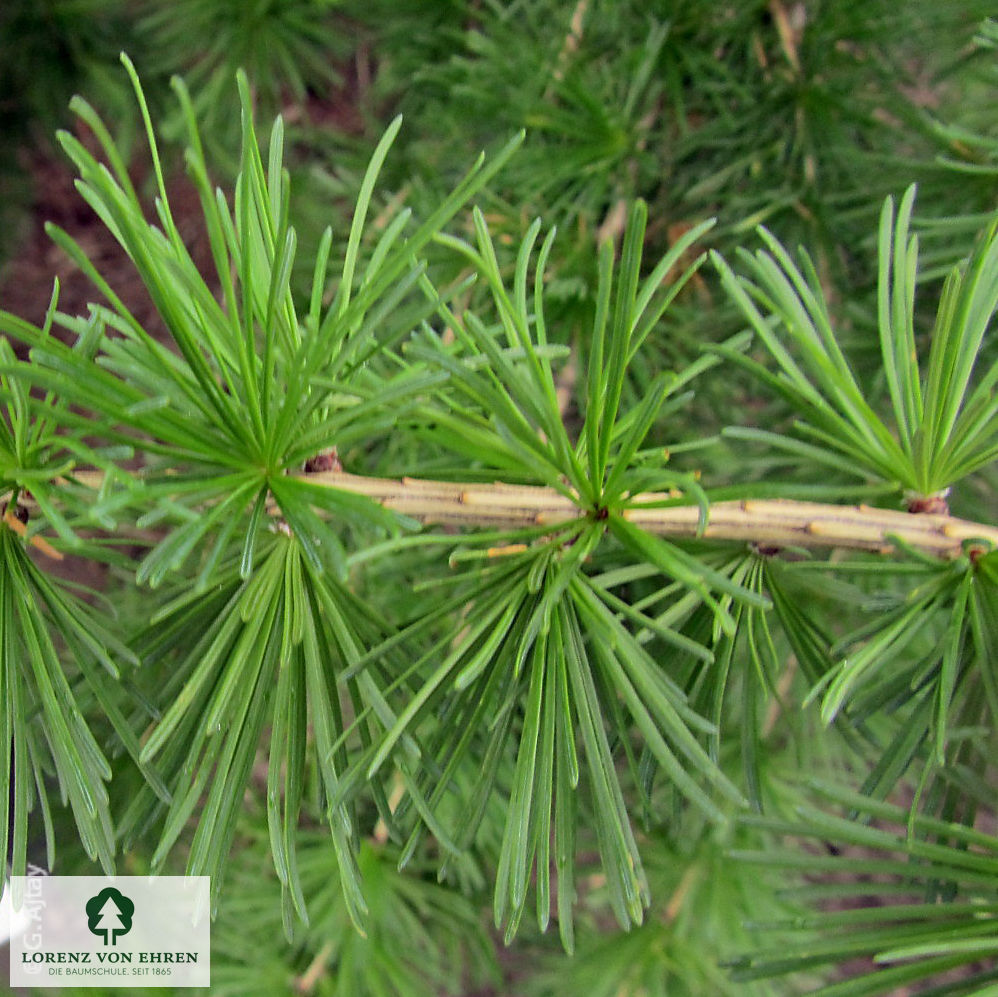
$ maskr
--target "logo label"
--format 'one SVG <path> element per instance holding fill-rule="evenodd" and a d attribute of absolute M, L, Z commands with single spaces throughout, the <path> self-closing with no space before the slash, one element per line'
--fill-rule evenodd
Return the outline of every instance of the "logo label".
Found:
<path fill-rule="evenodd" d="M 33 875 L 13 878 L 8 889 L 11 909 L 10 982 L 12 987 L 206 987 L 210 985 L 209 877 L 68 877 Z"/>
<path fill-rule="evenodd" d="M 86 903 L 89 930 L 96 935 L 104 934 L 104 945 L 117 944 L 117 936 L 126 934 L 131 929 L 134 910 L 134 903 L 113 887 L 106 887 Z"/>

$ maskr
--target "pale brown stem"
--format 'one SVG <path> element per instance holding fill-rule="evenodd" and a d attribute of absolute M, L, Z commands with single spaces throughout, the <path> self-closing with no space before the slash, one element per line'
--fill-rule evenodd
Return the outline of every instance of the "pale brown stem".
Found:
<path fill-rule="evenodd" d="M 919 551 L 941 557 L 957 557 L 965 540 L 998 546 L 998 528 L 943 515 L 915 514 L 860 505 L 847 506 L 776 499 L 746 499 L 711 504 L 703 538 L 744 542 L 776 547 L 843 548 L 889 553 L 895 549 L 894 536 Z M 468 527 L 481 526 L 503 529 L 537 525 L 557 526 L 592 514 L 568 497 L 549 487 L 488 483 L 453 483 L 412 478 L 390 479 L 368 477 L 342 472 L 310 474 L 309 481 L 369 497 L 385 508 L 425 523 Z M 647 493 L 633 497 L 621 513 L 626 520 L 657 536 L 697 537 L 699 512 L 696 506 L 656 506 L 671 497 L 662 493 Z"/>
<path fill-rule="evenodd" d="M 673 497 L 665 493 L 646 493 L 632 497 L 620 514 L 630 522 L 655 535 L 753 543 L 765 547 L 839 548 L 891 553 L 898 547 L 892 537 L 923 553 L 947 559 L 960 555 L 964 541 L 979 542 L 982 549 L 998 545 L 998 527 L 967 521 L 944 514 L 913 513 L 862 506 L 847 506 L 779 499 L 751 499 L 717 502 L 710 505 L 705 529 L 698 533 L 699 509 L 695 506 L 657 506 Z M 446 482 L 405 477 L 398 479 L 367 477 L 338 470 L 303 475 L 312 483 L 369 497 L 383 507 L 426 524 L 504 529 L 532 526 L 559 526 L 594 514 L 554 488 L 503 483 Z M 101 478 L 100 472 L 77 472 L 75 480 L 98 488 Z"/>
<path fill-rule="evenodd" d="M 551 99 L 554 82 L 560 82 L 563 78 L 569 59 L 577 50 L 580 44 L 589 0 L 578 0 L 571 18 L 569 31 L 557 56 L 552 74 L 552 82 L 546 89 L 543 100 L 547 102 Z"/>
<path fill-rule="evenodd" d="M 682 909 L 684 903 L 700 872 L 699 866 L 695 863 L 691 863 L 684 872 L 681 879 L 669 900 L 664 911 L 663 920 L 666 924 L 671 924 L 676 918 Z"/>
<path fill-rule="evenodd" d="M 326 972 L 327 964 L 334 950 L 334 946 L 331 941 L 327 941 L 320 950 L 302 975 L 295 980 L 294 984 L 296 992 L 303 995 L 310 995 Z"/>

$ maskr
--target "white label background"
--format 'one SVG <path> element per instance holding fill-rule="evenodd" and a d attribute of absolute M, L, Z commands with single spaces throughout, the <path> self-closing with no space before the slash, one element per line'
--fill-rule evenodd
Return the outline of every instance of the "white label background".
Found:
<path fill-rule="evenodd" d="M 11 986 L 46 987 L 207 987 L 210 981 L 209 877 L 85 877 L 33 876 L 12 878 L 9 891 L 13 911 L 10 954 Z M 113 887 L 135 904 L 130 931 L 116 936 L 114 944 L 104 944 L 104 933 L 95 935 L 89 930 L 86 903 L 107 887 Z M 149 953 L 193 954 L 195 963 L 151 961 Z M 36 962 L 47 954 L 57 959 L 59 953 L 88 953 L 87 962 Z"/>

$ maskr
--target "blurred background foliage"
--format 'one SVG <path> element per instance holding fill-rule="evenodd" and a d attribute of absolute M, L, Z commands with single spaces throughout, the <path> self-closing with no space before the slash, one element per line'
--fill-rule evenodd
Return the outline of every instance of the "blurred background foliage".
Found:
<path fill-rule="evenodd" d="M 405 122 L 378 183 L 371 216 L 407 205 L 418 219 L 431 214 L 482 147 L 494 149 L 525 128 L 525 147 L 478 198 L 505 269 L 535 216 L 560 229 L 544 282 L 550 340 L 572 351 L 563 381 L 565 422 L 579 428 L 576 380 L 584 382 L 598 240 L 623 236 L 627 202 L 640 196 L 650 205 L 644 258 L 654 261 L 705 218 L 719 219 L 700 244 L 729 254 L 764 223 L 786 246 L 807 245 L 864 389 L 883 399 L 876 336 L 877 215 L 884 197 L 919 184 L 914 227 L 922 239 L 924 298 L 939 297 L 940 277 L 998 206 L 998 37 L 993 0 L 575 0 L 6 0 L 0 7 L 0 261 L 0 288 L 30 231 L 31 211 L 47 212 L 38 160 L 57 157 L 51 135 L 71 122 L 66 107 L 73 92 L 85 94 L 128 149 L 141 123 L 117 53 L 126 49 L 141 72 L 154 119 L 167 140 L 183 129 L 167 87 L 173 73 L 185 76 L 219 184 L 229 183 L 239 164 L 239 106 L 233 75 L 245 68 L 263 126 L 278 112 L 285 118 L 299 259 L 307 267 L 328 224 L 341 252 L 366 164 L 388 121 L 401 111 Z M 941 819 L 960 819 L 953 784 L 987 802 L 991 775 L 973 746 L 971 713 L 958 766 L 943 775 L 905 739 L 909 712 L 883 719 L 872 705 L 855 730 L 822 727 L 813 713 L 788 705 L 803 698 L 830 647 L 866 637 L 870 615 L 903 604 L 916 565 L 890 576 L 871 571 L 807 580 L 792 567 L 767 568 L 766 587 L 784 618 L 767 663 L 736 641 L 719 658 L 728 709 L 771 713 L 744 726 L 766 735 L 752 744 L 731 723 L 715 749 L 727 769 L 752 772 L 753 796 L 771 818 L 710 831 L 674 799 L 650 801 L 627 767 L 620 780 L 647 804 L 641 840 L 655 901 L 646 923 L 626 936 L 615 933 L 598 864 L 580 841 L 579 913 L 574 961 L 525 920 L 512 956 L 482 916 L 502 842 L 500 814 L 486 813 L 469 853 L 437 883 L 433 861 L 398 874 L 392 846 L 373 836 L 360 854 L 372 924 L 365 940 L 350 928 L 332 854 L 302 827 L 300 865 L 313 916 L 309 926 L 284 939 L 278 883 L 269 862 L 262 786 L 244 816 L 213 944 L 214 993 L 415 994 L 791 994 L 838 979 L 847 960 L 868 954 L 844 943 L 825 959 L 799 960 L 790 983 L 770 979 L 743 953 L 765 933 L 767 951 L 813 927 L 806 904 L 845 909 L 853 897 L 828 885 L 777 894 L 751 865 L 729 861 L 732 849 L 757 861 L 781 834 L 818 835 L 829 858 L 872 845 L 858 834 L 841 844 L 813 812 L 807 825 L 787 823 L 805 794 L 795 776 L 819 771 L 875 795 L 891 790 L 911 765 L 918 774 L 901 792 L 922 794 Z M 751 484 L 780 474 L 785 481 L 832 486 L 849 477 L 754 453 L 750 446 L 718 435 L 728 423 L 777 429 L 790 421 L 785 403 L 762 397 L 742 371 L 713 380 L 661 434 L 679 467 Z M 657 371 L 681 366 L 744 325 L 704 267 L 684 287 L 624 388 L 626 401 L 640 398 Z M 377 604 L 380 592 L 407 590 L 409 620 L 433 606 L 436 592 L 412 587 L 424 561 L 400 551 L 375 580 L 359 574 L 355 587 Z M 991 465 L 954 499 L 955 512 L 993 520 L 996 473 Z M 369 473 L 408 473 L 424 457 L 390 439 L 363 452 Z M 656 605 L 660 580 L 634 573 L 619 588 L 634 605 Z M 456 253 L 430 254 L 435 280 L 445 284 L 462 276 Z M 931 658 L 941 627 L 920 633 L 909 661 Z M 806 592 L 815 620 L 797 618 L 783 585 Z M 610 552 L 598 567 L 609 576 L 627 563 Z M 876 748 L 887 760 L 871 774 L 861 760 Z M 905 838 L 879 837 L 873 846 L 904 850 Z M 297 293 L 307 295 L 310 271 L 294 274 Z M 684 632 L 711 629 L 691 611 Z M 167 166 L 178 183 L 184 167 L 178 155 Z M 470 287 L 454 311 L 486 291 Z M 840 915 L 843 937 L 860 927 Z M 683 681 L 698 695 L 692 663 Z M 742 977 L 718 966 L 731 959 Z"/>
<path fill-rule="evenodd" d="M 581 326 L 595 282 L 595 244 L 602 235 L 621 235 L 628 201 L 640 196 L 649 203 L 648 258 L 656 257 L 706 217 L 719 219 L 706 244 L 723 252 L 749 238 L 761 222 L 788 246 L 807 245 L 845 320 L 843 330 L 861 352 L 872 342 L 876 214 L 883 197 L 919 183 L 918 216 L 927 274 L 938 274 L 960 255 L 998 199 L 998 152 L 993 98 L 997 62 L 992 4 L 986 0 L 954 2 L 714 0 L 368 0 L 130 0 L 7 0 L 0 15 L 0 259 L 11 256 L 25 233 L 25 206 L 45 203 L 46 191 L 30 188 L 35 149 L 52 150 L 51 134 L 70 120 L 65 109 L 72 92 L 82 92 L 115 127 L 117 140 L 128 143 L 139 121 L 116 56 L 125 49 L 140 68 L 154 119 L 167 138 L 183 132 L 167 83 L 174 72 L 186 76 L 219 182 L 232 178 L 238 163 L 239 110 L 232 81 L 237 66 L 247 69 L 262 123 L 279 110 L 287 121 L 300 261 L 310 260 L 327 223 L 345 239 L 357 185 L 385 122 L 401 111 L 406 120 L 376 194 L 384 210 L 406 204 L 419 218 L 429 213 L 477 153 L 526 128 L 527 144 L 482 199 L 498 247 L 515 247 L 536 215 L 560 231 L 546 280 L 547 305 L 560 341 L 573 343 L 584 367 L 586 342 Z M 667 333 L 648 343 L 648 372 L 686 360 L 705 338 L 720 342 L 739 321 L 703 273 L 668 313 Z M 731 391 L 701 396 L 696 418 L 718 429 L 749 401 L 735 376 Z M 308 292 L 305 262 L 295 268 L 299 291 Z M 441 267 L 456 267 L 453 254 L 440 253 Z M 631 388 L 639 395 L 647 385 L 639 372 Z M 718 450 L 706 459 L 731 460 L 730 451 Z M 779 413 L 758 413 L 772 426 Z"/>

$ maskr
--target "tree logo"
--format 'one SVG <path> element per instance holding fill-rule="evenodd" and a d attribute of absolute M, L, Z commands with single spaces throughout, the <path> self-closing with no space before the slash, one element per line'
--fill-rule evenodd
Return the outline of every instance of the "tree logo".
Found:
<path fill-rule="evenodd" d="M 88 900 L 85 907 L 88 918 L 88 926 L 91 933 L 104 936 L 104 945 L 115 945 L 117 938 L 131 930 L 134 910 L 134 903 L 115 888 L 107 887 Z"/>

